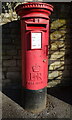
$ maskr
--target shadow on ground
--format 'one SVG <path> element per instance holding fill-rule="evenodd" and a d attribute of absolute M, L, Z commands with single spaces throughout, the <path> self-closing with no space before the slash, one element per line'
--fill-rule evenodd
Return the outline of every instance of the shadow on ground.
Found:
<path fill-rule="evenodd" d="M 70 86 L 63 86 L 65 87 L 61 86 L 63 87 L 55 87 L 49 88 L 47 89 L 47 93 L 65 102 L 72 105 L 72 93 L 71 95 L 72 87 Z"/>
<path fill-rule="evenodd" d="M 71 96 L 72 87 L 70 86 L 65 87 L 61 86 L 63 87 L 57 87 L 47 88 L 47 94 L 50 95 L 51 95 L 71 105 L 72 105 L 72 94 Z M 21 88 L 17 88 L 17 90 L 15 86 L 15 88 L 10 87 L 12 88 L 6 88 L 5 90 L 5 87 L 2 91 L 4 94 L 17 103 L 21 106 L 22 106 L 22 97 L 21 99 L 22 92 Z"/>

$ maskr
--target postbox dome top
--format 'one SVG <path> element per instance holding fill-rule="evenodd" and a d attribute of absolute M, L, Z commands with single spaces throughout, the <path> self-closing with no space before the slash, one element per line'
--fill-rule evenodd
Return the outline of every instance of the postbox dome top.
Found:
<path fill-rule="evenodd" d="M 31 8 L 41 8 L 46 9 L 52 11 L 53 11 L 53 6 L 49 4 L 45 3 L 37 2 L 27 2 L 29 3 L 24 3 L 19 5 L 15 8 L 16 12 L 22 10 L 20 9 Z"/>
<path fill-rule="evenodd" d="M 53 6 L 49 4 L 45 3 L 35 2 L 27 2 L 29 3 L 24 3 L 19 5 L 15 8 L 16 12 L 20 17 L 21 18 L 29 18 L 33 17 L 31 18 L 36 17 L 37 17 L 41 18 L 39 17 L 49 19 L 49 16 L 53 10 Z"/>

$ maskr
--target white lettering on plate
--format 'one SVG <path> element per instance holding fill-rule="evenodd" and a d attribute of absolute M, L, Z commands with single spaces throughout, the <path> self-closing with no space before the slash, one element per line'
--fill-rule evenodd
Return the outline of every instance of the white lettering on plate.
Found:
<path fill-rule="evenodd" d="M 32 47 L 30 48 L 35 49 L 40 49 L 41 47 L 41 33 L 32 33 L 31 37 L 32 36 L 31 40 L 32 38 Z"/>

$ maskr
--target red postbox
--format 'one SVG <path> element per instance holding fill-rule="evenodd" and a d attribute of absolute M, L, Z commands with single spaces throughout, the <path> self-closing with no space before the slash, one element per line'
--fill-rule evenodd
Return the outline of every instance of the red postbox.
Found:
<path fill-rule="evenodd" d="M 45 3 L 33 2 L 27 2 L 29 3 L 22 4 L 17 6 L 15 10 L 16 10 L 16 13 L 20 16 L 21 20 L 21 31 L 22 55 L 22 86 L 24 93 L 24 101 L 23 101 L 25 109 L 29 110 L 33 112 L 38 112 L 45 108 L 46 104 L 46 92 L 48 77 L 47 78 L 48 72 L 48 49 L 49 31 L 49 20 L 50 20 L 49 16 L 53 10 L 53 6 L 49 4 Z"/>

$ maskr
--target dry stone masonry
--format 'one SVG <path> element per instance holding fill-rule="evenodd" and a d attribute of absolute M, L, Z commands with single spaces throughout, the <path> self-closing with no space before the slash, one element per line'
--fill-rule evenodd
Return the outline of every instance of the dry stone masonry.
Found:
<path fill-rule="evenodd" d="M 71 49 L 72 43 L 71 39 L 70 26 L 70 9 L 71 7 L 69 3 L 51 3 L 54 7 L 54 11 L 51 17 L 50 30 L 49 50 L 48 54 L 49 58 L 49 73 L 48 78 L 49 80 L 48 87 L 53 87 L 59 85 L 67 85 L 72 84 L 72 80 L 71 82 L 72 76 L 72 53 Z M 18 86 L 22 85 L 20 84 L 21 82 L 21 46 L 20 29 L 20 19 L 17 15 L 14 9 L 15 6 L 17 6 L 17 4 L 22 4 L 20 3 L 13 3 L 5 2 L 7 3 L 2 3 L 2 7 L 3 9 L 1 14 L 0 15 L 0 26 L 2 26 L 2 63 L 3 81 L 3 87 L 12 86 L 12 85 Z"/>

